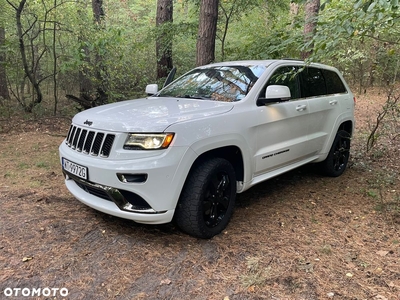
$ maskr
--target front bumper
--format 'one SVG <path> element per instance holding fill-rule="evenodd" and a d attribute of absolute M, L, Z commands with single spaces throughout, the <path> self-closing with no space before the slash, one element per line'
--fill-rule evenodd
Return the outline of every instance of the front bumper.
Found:
<path fill-rule="evenodd" d="M 160 156 L 145 157 L 133 159 L 124 159 L 120 160 L 95 157 L 88 156 L 72 150 L 63 142 L 59 147 L 60 156 L 88 168 L 89 180 L 83 180 L 64 171 L 65 177 L 65 183 L 69 191 L 81 202 L 95 209 L 114 216 L 132 220 L 139 223 L 154 224 L 168 223 L 172 220 L 177 202 L 188 172 L 190 168 L 189 162 L 196 154 L 189 148 L 177 147 L 160 152 Z M 142 182 L 124 182 L 117 174 L 146 174 L 146 180 Z M 136 200 L 132 201 L 132 197 L 146 205 L 136 205 Z M 136 154 L 133 150 L 132 156 Z"/>
<path fill-rule="evenodd" d="M 104 213 L 118 217 L 126 219 L 132 220 L 138 223 L 149 224 L 161 224 L 170 222 L 172 220 L 175 210 L 173 209 L 160 212 L 148 213 L 138 213 L 121 210 L 114 202 L 103 199 L 86 192 L 82 188 L 78 186 L 76 182 L 67 176 L 65 182 L 68 189 L 78 200 L 86 205 Z"/>

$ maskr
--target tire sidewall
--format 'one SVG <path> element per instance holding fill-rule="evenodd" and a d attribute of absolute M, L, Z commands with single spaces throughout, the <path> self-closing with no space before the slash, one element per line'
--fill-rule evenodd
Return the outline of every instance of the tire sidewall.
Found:
<path fill-rule="evenodd" d="M 346 168 L 349 159 L 350 145 L 351 136 L 350 135 L 347 131 L 343 130 L 339 130 L 336 134 L 335 138 L 332 144 L 331 148 L 327 157 L 321 164 L 321 169 L 322 173 L 328 176 L 335 177 L 342 175 Z M 346 156 L 343 168 L 339 169 L 340 170 L 335 170 L 334 165 L 334 161 L 335 159 L 334 154 L 338 145 L 342 140 L 344 138 L 348 139 L 348 152 Z"/>
<path fill-rule="evenodd" d="M 180 197 L 177 207 L 175 217 L 175 221 L 182 230 L 191 235 L 202 238 L 211 238 L 225 229 L 233 213 L 236 195 L 236 181 L 234 169 L 228 161 L 222 158 L 212 158 L 199 164 L 190 172 Z M 227 174 L 229 181 L 230 197 L 228 207 L 223 218 L 218 224 L 213 227 L 207 226 L 204 216 L 204 209 L 203 202 L 214 174 L 223 172 Z"/>

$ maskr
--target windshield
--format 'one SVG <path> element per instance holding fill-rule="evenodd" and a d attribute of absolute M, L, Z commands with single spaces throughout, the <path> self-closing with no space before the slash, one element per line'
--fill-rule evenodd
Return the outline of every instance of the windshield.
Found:
<path fill-rule="evenodd" d="M 253 66 L 216 66 L 212 67 L 195 69 L 181 77 L 163 89 L 154 96 L 163 97 L 175 97 L 201 99 L 207 99 L 226 102 L 238 101 L 244 98 L 267 67 L 260 65 Z"/>

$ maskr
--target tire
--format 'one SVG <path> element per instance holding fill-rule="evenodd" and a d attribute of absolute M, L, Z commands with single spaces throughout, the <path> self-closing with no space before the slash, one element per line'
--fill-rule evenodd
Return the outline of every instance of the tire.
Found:
<path fill-rule="evenodd" d="M 214 236 L 224 230 L 231 218 L 234 209 L 236 194 L 236 181 L 235 172 L 232 166 L 227 160 L 220 158 L 212 158 L 197 165 L 190 173 L 183 188 L 175 213 L 175 222 L 181 230 L 193 236 L 206 239 Z"/>
<path fill-rule="evenodd" d="M 346 168 L 349 158 L 350 150 L 350 146 L 351 136 L 347 131 L 343 130 L 339 130 L 336 135 L 331 148 L 327 157 L 324 161 L 320 163 L 320 169 L 323 174 L 327 176 L 333 177 L 337 177 L 342 175 Z"/>

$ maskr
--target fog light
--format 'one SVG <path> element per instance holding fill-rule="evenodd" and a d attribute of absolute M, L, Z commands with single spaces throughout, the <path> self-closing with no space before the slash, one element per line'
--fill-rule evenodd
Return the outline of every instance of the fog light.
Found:
<path fill-rule="evenodd" d="M 146 174 L 125 174 L 117 173 L 117 176 L 120 181 L 124 183 L 142 183 L 146 182 L 148 175 Z"/>

